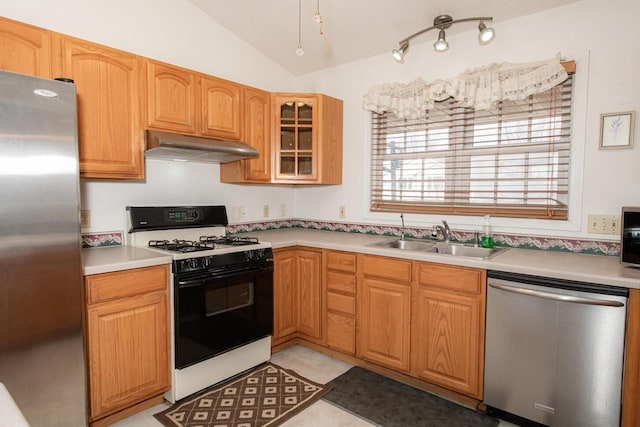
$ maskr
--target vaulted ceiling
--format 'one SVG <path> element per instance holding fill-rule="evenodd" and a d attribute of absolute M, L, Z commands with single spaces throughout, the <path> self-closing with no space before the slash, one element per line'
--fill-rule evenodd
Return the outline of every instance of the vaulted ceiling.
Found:
<path fill-rule="evenodd" d="M 301 42 L 305 52 L 303 56 L 295 55 L 298 44 L 298 0 L 187 0 L 201 9 L 213 19 L 250 44 L 294 75 L 298 75 L 385 53 L 397 48 L 399 41 L 407 36 L 432 25 L 435 17 L 442 14 L 449 14 L 455 19 L 479 16 L 492 16 L 495 24 L 522 16 L 572 3 L 579 0 L 407 0 L 301 0 L 301 13 L 300 28 Z M 452 27 L 447 33 L 470 31 L 477 27 L 477 23 L 464 23 Z M 438 33 L 432 32 L 415 39 L 412 43 L 434 42 Z M 312 19 L 317 10 L 323 18 L 322 28 Z"/>

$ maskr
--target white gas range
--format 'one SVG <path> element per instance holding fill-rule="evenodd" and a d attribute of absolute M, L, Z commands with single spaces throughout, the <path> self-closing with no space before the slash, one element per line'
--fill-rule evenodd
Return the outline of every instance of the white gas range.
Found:
<path fill-rule="evenodd" d="M 174 402 L 269 360 L 271 355 L 271 335 L 273 331 L 273 258 L 270 244 L 251 237 L 231 236 L 226 234 L 227 218 L 225 206 L 192 206 L 188 207 L 128 207 L 130 228 L 128 244 L 172 255 L 171 303 L 171 347 L 172 387 L 165 395 L 166 400 Z"/>

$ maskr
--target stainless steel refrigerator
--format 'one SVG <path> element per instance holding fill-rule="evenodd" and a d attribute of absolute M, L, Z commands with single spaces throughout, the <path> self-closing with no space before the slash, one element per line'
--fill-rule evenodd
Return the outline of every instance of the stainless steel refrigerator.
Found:
<path fill-rule="evenodd" d="M 82 271 L 80 249 L 78 148 L 77 136 L 76 92 L 73 84 L 0 71 L 0 379 L 31 426 L 86 426 L 86 396 L 85 365 L 82 320 Z"/>

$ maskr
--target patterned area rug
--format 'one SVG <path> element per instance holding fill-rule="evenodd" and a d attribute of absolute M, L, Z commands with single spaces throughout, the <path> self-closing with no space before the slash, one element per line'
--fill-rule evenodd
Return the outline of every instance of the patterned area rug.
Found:
<path fill-rule="evenodd" d="M 236 378 L 178 402 L 168 409 L 153 416 L 166 427 L 250 427 L 277 426 L 317 400 L 331 389 L 306 379 L 293 372 L 270 363 L 266 363 Z"/>
<path fill-rule="evenodd" d="M 379 426 L 388 427 L 495 427 L 500 423 L 497 419 L 474 411 L 431 394 L 377 374 L 359 367 L 353 367 L 348 371 L 326 384 L 332 388 L 322 399 L 363 418 Z"/>

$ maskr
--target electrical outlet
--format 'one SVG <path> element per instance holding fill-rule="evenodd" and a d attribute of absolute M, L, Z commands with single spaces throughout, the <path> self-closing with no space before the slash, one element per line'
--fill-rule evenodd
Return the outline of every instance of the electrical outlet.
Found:
<path fill-rule="evenodd" d="M 263 205 L 263 216 L 264 218 L 268 218 L 269 216 L 269 205 Z"/>
<path fill-rule="evenodd" d="M 342 219 L 346 218 L 346 207 L 344 206 L 339 206 L 339 218 L 343 218 Z"/>
<path fill-rule="evenodd" d="M 245 213 L 244 208 L 241 206 L 237 206 L 235 209 L 235 219 L 241 219 L 244 217 Z"/>
<path fill-rule="evenodd" d="M 92 225 L 91 224 L 90 210 L 81 210 L 80 213 L 80 222 L 81 228 L 88 228 Z"/>
<path fill-rule="evenodd" d="M 285 204 L 281 204 L 280 209 L 280 217 L 286 217 L 287 213 L 287 205 Z"/>
<path fill-rule="evenodd" d="M 619 220 L 617 215 L 590 214 L 588 217 L 588 232 L 595 234 L 619 234 Z"/>

